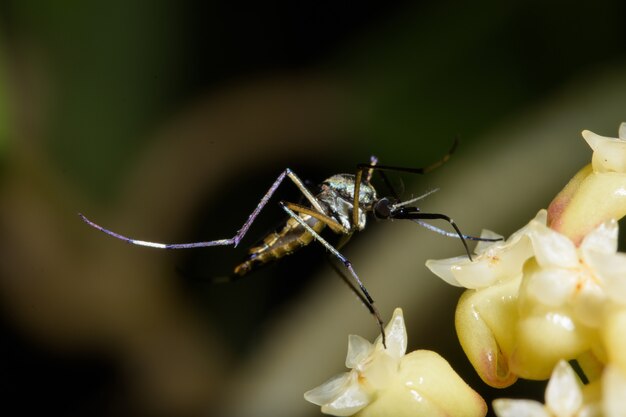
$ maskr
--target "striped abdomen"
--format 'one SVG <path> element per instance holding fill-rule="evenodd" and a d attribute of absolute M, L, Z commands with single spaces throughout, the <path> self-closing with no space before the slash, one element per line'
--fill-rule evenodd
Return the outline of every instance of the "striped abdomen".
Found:
<path fill-rule="evenodd" d="M 256 267 L 281 258 L 308 244 L 313 240 L 313 236 L 307 231 L 293 218 L 289 218 L 282 230 L 270 234 L 265 237 L 260 245 L 250 249 L 248 257 L 234 269 L 234 275 L 243 276 Z M 322 222 L 306 214 L 298 214 L 312 229 L 318 233 L 322 231 L 326 225 Z"/>

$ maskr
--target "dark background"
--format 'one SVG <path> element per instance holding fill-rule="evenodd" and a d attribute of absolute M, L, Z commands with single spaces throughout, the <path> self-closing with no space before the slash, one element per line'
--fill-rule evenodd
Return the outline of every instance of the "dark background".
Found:
<path fill-rule="evenodd" d="M 173 253 L 129 247 L 86 228 L 75 215 L 79 210 L 118 232 L 156 241 L 197 241 L 231 236 L 282 169 L 289 166 L 313 186 L 335 172 L 348 172 L 375 153 L 385 164 L 423 166 L 441 157 L 458 135 L 461 139 L 457 160 L 472 159 L 474 169 L 484 172 L 499 164 L 524 165 L 530 173 L 548 164 L 533 159 L 501 161 L 488 149 L 508 146 L 516 135 L 492 135 L 526 123 L 529 114 L 549 114 L 572 101 L 593 103 L 593 87 L 626 77 L 626 5 L 618 0 L 573 5 L 569 2 L 371 2 L 164 2 L 42 2 L 25 0 L 0 3 L 0 149 L 1 237 L 0 376 L 3 408 L 25 415 L 211 415 L 228 414 L 229 403 L 254 401 L 228 385 L 232 374 L 254 373 L 257 347 L 275 335 L 270 330 L 303 301 L 320 273 L 329 269 L 322 249 L 315 247 L 263 269 L 244 281 L 216 287 L 209 281 L 227 274 L 245 255 L 245 248 L 281 221 L 281 212 L 271 204 L 240 249 L 220 248 Z M 473 206 L 482 208 L 484 218 L 463 220 L 469 234 L 497 226 L 507 235 L 529 220 L 590 155 L 575 132 L 586 128 L 613 137 L 622 118 L 587 124 L 572 118 L 566 132 L 576 146 L 571 167 L 556 173 L 545 189 L 525 178 L 502 178 L 498 186 L 509 189 L 510 221 L 484 225 L 503 198 L 494 186 L 494 202 L 472 200 L 473 193 L 459 193 L 458 205 L 432 208 L 459 216 Z M 460 292 L 450 289 L 449 300 L 436 303 L 445 331 L 429 323 L 430 333 L 411 340 L 413 348 L 429 348 L 458 357 L 460 374 L 479 392 L 497 396 L 542 397 L 543 385 L 524 383 L 506 394 L 485 388 L 462 357 L 452 330 L 454 302 Z M 383 224 L 372 224 L 373 233 L 355 237 L 355 252 L 372 244 L 383 246 Z M 363 308 L 346 293 L 350 312 L 375 336 L 375 329 Z M 391 176 L 398 189 L 419 193 L 411 188 L 414 177 Z M 296 202 L 299 197 L 288 184 L 278 197 Z M 462 252 L 456 241 L 445 254 L 429 253 L 434 259 Z M 302 415 L 317 415 L 317 410 L 299 398 Z M 515 190 L 519 181 L 537 191 L 532 195 Z M 462 185 L 467 172 L 457 173 L 455 182 Z M 340 372 L 345 338 L 336 361 Z M 420 239 L 440 239 L 420 230 Z M 622 115 L 624 100 L 612 104 Z M 425 188 L 439 186 L 435 177 Z M 274 416 L 281 411 L 279 394 Z M 336 292 L 348 291 L 337 283 Z"/>

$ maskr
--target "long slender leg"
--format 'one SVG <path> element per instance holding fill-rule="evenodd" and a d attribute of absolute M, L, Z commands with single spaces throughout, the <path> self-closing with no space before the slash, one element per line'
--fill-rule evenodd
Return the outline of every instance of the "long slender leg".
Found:
<path fill-rule="evenodd" d="M 363 172 L 367 170 L 366 179 L 369 181 L 374 170 L 381 171 L 391 171 L 404 172 L 418 174 L 425 174 L 438 168 L 447 162 L 455 151 L 458 145 L 458 138 L 455 139 L 451 148 L 442 158 L 426 167 L 414 168 L 380 165 L 377 164 L 378 160 L 371 160 L 369 164 L 358 164 L 355 176 L 355 180 L 353 208 L 353 213 L 352 217 L 353 227 L 358 224 L 358 212 L 359 192 L 361 183 L 363 176 Z M 391 187 L 389 182 L 383 175 L 383 178 L 394 194 L 393 187 Z"/>
<path fill-rule="evenodd" d="M 369 310 L 370 314 L 376 316 L 377 312 L 373 305 L 370 303 L 360 291 L 359 287 L 357 287 L 353 281 L 346 275 L 344 271 L 339 268 L 336 263 L 332 262 L 329 256 L 326 259 L 335 272 L 339 275 L 344 282 L 349 288 L 359 299 L 365 307 Z M 353 234 L 343 234 L 340 239 L 339 244 L 338 242 L 335 247 L 339 252 L 350 240 Z"/>
<path fill-rule="evenodd" d="M 384 172 L 379 170 L 378 173 L 391 193 L 393 197 L 397 200 L 400 198 L 394 187 L 392 185 L 388 177 Z M 365 181 L 366 183 L 370 183 L 375 169 L 374 168 L 378 163 L 378 159 L 375 155 L 370 157 L 370 162 Z"/>
<path fill-rule="evenodd" d="M 287 202 L 280 202 L 284 205 L 291 209 L 292 211 L 309 215 L 326 224 L 334 233 L 346 235 L 351 233 L 349 230 L 335 220 L 328 216 L 324 214 L 318 212 L 310 208 L 302 206 L 298 204 Z"/>
<path fill-rule="evenodd" d="M 401 214 L 395 215 L 392 217 L 395 219 L 407 219 L 411 220 L 428 219 L 438 219 L 443 220 L 449 223 L 454 229 L 460 239 L 466 251 L 468 258 L 472 261 L 472 257 L 464 235 L 459 228 L 452 218 L 446 215 L 438 213 L 427 213 L 421 212 L 416 208 L 410 208 L 406 210 L 403 210 Z"/>
<path fill-rule="evenodd" d="M 434 232 L 438 233 L 447 237 L 458 238 L 462 238 L 457 233 L 449 232 L 432 225 L 429 223 L 416 219 L 411 219 L 421 226 Z M 462 237 L 463 239 L 474 241 L 495 242 L 504 240 L 501 238 L 486 238 L 463 234 Z"/>
<path fill-rule="evenodd" d="M 455 138 L 452 146 L 448 152 L 439 160 L 425 167 L 414 168 L 408 167 L 389 166 L 385 165 L 373 164 L 364 164 L 362 163 L 357 165 L 357 169 L 367 170 L 393 171 L 410 173 L 419 174 L 425 174 L 430 172 L 440 167 L 446 163 L 450 158 L 455 151 L 458 145 L 458 138 Z"/>
<path fill-rule="evenodd" d="M 333 255 L 343 263 L 346 269 L 347 269 L 363 295 L 365 300 L 367 301 L 366 305 L 373 314 L 380 328 L 383 342 L 383 344 L 386 348 L 386 340 L 384 330 L 384 324 L 371 296 L 353 268 L 352 263 L 335 248 L 310 227 L 306 222 L 284 203 L 282 201 L 280 204 L 287 214 L 293 218 L 306 230 Z"/>
<path fill-rule="evenodd" d="M 257 205 L 244 224 L 232 238 L 201 242 L 173 244 L 167 244 L 145 241 L 127 237 L 107 229 L 93 222 L 81 213 L 78 214 L 87 224 L 113 237 L 134 245 L 163 249 L 181 249 L 230 245 L 237 246 L 261 211 L 266 205 L 276 190 L 287 176 L 298 188 L 311 204 L 313 208 L 320 213 L 324 213 L 324 210 L 320 203 L 310 191 L 306 187 L 302 181 L 291 169 L 286 168 L 278 177 Z"/>
<path fill-rule="evenodd" d="M 360 290 L 349 277 L 346 276 L 345 272 L 338 267 L 328 256 L 327 260 L 333 269 L 342 279 L 354 294 L 359 298 L 363 305 L 369 310 L 372 315 L 376 315 L 376 312 L 372 305 L 371 305 L 360 291 Z M 336 244 L 335 248 L 339 251 L 351 240 L 352 234 L 345 234 L 341 236 L 340 241 Z"/>
<path fill-rule="evenodd" d="M 378 163 L 378 159 L 376 156 L 372 155 L 371 157 L 370 155 L 370 167 L 376 166 Z M 373 173 L 373 168 L 369 168 L 366 175 L 366 182 L 370 183 Z"/>
<path fill-rule="evenodd" d="M 371 305 L 360 291 L 360 290 L 354 283 L 337 264 L 333 262 L 328 256 L 326 259 L 335 272 L 340 276 L 343 281 L 349 288 L 359 299 L 363 305 L 367 308 L 370 313 L 375 316 L 376 312 L 372 305 Z"/>

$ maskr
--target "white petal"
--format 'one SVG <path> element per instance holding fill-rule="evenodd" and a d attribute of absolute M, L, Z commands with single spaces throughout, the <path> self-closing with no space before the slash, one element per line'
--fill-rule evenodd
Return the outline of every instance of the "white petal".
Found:
<path fill-rule="evenodd" d="M 374 345 L 367 340 L 360 336 L 356 335 L 349 335 L 348 351 L 345 364 L 349 368 L 358 368 L 358 365 L 364 363 L 374 350 Z"/>
<path fill-rule="evenodd" d="M 626 140 L 626 122 L 622 122 L 620 125 L 619 130 L 619 138 L 623 140 Z"/>
<path fill-rule="evenodd" d="M 605 368 L 602 378 L 603 394 L 603 408 L 606 417 L 626 417 L 626 408 L 624 405 L 624 400 L 626 397 L 626 376 L 614 365 L 610 365 Z"/>
<path fill-rule="evenodd" d="M 586 252 L 590 250 L 606 253 L 615 253 L 617 249 L 618 231 L 618 225 L 616 220 L 612 219 L 601 224 L 588 234 L 583 240 L 580 247 L 583 252 L 583 257 Z"/>
<path fill-rule="evenodd" d="M 547 225 L 547 211 L 546 209 L 542 209 L 538 211 L 538 212 L 533 220 L 533 221 L 538 222 L 544 225 Z"/>
<path fill-rule="evenodd" d="M 573 294 L 578 280 L 578 276 L 570 270 L 561 268 L 543 268 L 531 276 L 527 283 L 526 292 L 543 305 L 555 307 L 563 305 Z"/>
<path fill-rule="evenodd" d="M 500 244 L 503 242 L 497 242 L 479 241 L 476 246 L 474 252 L 477 254 L 481 254 L 490 247 L 496 244 Z M 481 233 L 480 237 L 486 239 L 502 239 L 504 237 L 492 231 L 485 229 L 483 229 Z"/>
<path fill-rule="evenodd" d="M 321 410 L 323 413 L 337 416 L 349 416 L 354 414 L 369 404 L 370 400 L 368 396 L 361 388 L 357 382 L 349 386 L 342 394 L 330 403 L 322 405 Z"/>
<path fill-rule="evenodd" d="M 587 327 L 598 328 L 602 323 L 603 317 L 603 313 L 605 309 L 607 299 L 607 295 L 605 290 L 591 280 L 585 280 L 578 292 L 575 298 L 573 307 L 574 311 L 574 315 L 579 322 Z"/>
<path fill-rule="evenodd" d="M 493 401 L 493 409 L 498 417 L 550 417 L 542 404 L 536 401 L 530 400 L 497 399 Z"/>
<path fill-rule="evenodd" d="M 537 262 L 542 266 L 556 266 L 568 268 L 572 268 L 578 266 L 578 255 L 574 243 L 567 237 L 559 233 L 544 226 L 533 227 L 532 233 L 530 234 Z"/>
<path fill-rule="evenodd" d="M 622 253 L 609 254 L 590 251 L 586 256 L 588 264 L 598 278 L 602 280 L 603 286 L 608 297 L 622 305 L 626 305 L 626 254 Z"/>
<path fill-rule="evenodd" d="M 517 231 L 512 234 L 504 243 L 496 243 L 496 245 L 500 245 L 503 251 L 518 244 L 521 239 L 531 234 L 533 230 L 537 228 L 546 227 L 547 221 L 547 212 L 545 209 L 541 209 L 531 221 L 526 225 Z M 494 248 L 496 247 L 494 244 Z"/>
<path fill-rule="evenodd" d="M 534 254 L 532 246 L 525 237 L 530 233 L 533 227 L 546 227 L 547 211 L 542 208 L 531 222 L 513 234 L 505 242 L 478 242 L 475 252 L 478 256 L 472 261 L 463 256 L 441 260 L 428 260 L 425 265 L 435 274 L 451 285 L 474 289 L 484 288 L 499 280 L 504 280 L 517 276 L 526 260 Z M 488 230 L 483 230 L 481 237 L 498 238 L 502 236 Z"/>
<path fill-rule="evenodd" d="M 471 261 L 465 257 L 452 258 L 440 261 L 428 260 L 426 265 L 431 271 L 452 285 L 473 289 L 484 288 L 493 284 L 498 281 L 506 280 L 516 276 L 521 273 L 524 262 L 534 254 L 530 241 L 523 235 L 516 239 L 511 239 L 506 242 L 497 242 L 484 248 L 480 254 Z"/>
<path fill-rule="evenodd" d="M 500 261 L 482 254 L 479 258 L 468 264 L 451 268 L 451 271 L 461 286 L 470 289 L 475 289 L 484 288 L 493 284 L 499 279 L 506 278 L 507 269 L 503 269 Z"/>
<path fill-rule="evenodd" d="M 439 277 L 449 284 L 458 287 L 462 286 L 456 279 L 453 273 L 453 268 L 459 265 L 467 264 L 470 262 L 467 258 L 467 256 L 460 256 L 457 257 L 439 260 L 427 260 L 425 265 L 432 272 Z"/>
<path fill-rule="evenodd" d="M 570 417 L 575 415 L 582 405 L 583 399 L 579 380 L 572 368 L 566 361 L 562 360 L 556 365 L 546 389 L 546 407 L 552 411 L 556 417 Z"/>
<path fill-rule="evenodd" d="M 393 358 L 401 358 L 406 353 L 407 345 L 407 334 L 403 316 L 402 309 L 396 308 L 394 311 L 392 318 L 385 328 L 386 340 L 387 346 L 386 353 Z"/>
<path fill-rule="evenodd" d="M 354 378 L 350 372 L 346 372 L 334 376 L 319 386 L 311 390 L 307 391 L 304 395 L 305 400 L 320 406 L 331 402 L 346 390 L 347 390 Z"/>
<path fill-rule="evenodd" d="M 626 141 L 621 139 L 605 137 L 596 134 L 585 129 L 582 133 L 582 135 L 594 152 L 592 158 L 593 170 L 599 172 L 626 172 Z M 623 133 L 621 125 L 620 127 L 620 135 Z"/>

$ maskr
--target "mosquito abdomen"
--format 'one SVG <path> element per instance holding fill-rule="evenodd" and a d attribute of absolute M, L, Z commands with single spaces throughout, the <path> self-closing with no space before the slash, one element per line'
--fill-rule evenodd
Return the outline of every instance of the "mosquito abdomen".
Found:
<path fill-rule="evenodd" d="M 311 243 L 313 239 L 313 235 L 307 231 L 293 218 L 289 218 L 282 230 L 268 234 L 263 240 L 261 244 L 250 249 L 247 258 L 234 268 L 234 274 L 238 276 L 245 275 L 257 267 L 281 258 Z M 324 223 L 306 214 L 300 214 L 300 216 L 315 232 L 319 233 L 326 227 Z"/>

